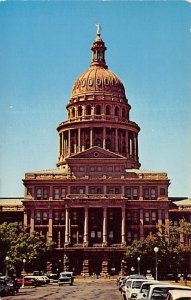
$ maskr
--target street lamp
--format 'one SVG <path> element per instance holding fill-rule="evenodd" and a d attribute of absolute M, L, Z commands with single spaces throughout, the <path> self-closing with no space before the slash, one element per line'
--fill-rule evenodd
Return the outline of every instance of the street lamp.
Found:
<path fill-rule="evenodd" d="M 159 248 L 157 247 L 154 248 L 155 256 L 155 277 L 156 281 L 158 278 L 158 267 L 157 254 L 159 250 Z"/>
<path fill-rule="evenodd" d="M 6 255 L 5 260 L 6 268 L 5 275 L 6 279 L 8 276 L 8 265 L 9 257 L 7 256 Z"/>
<path fill-rule="evenodd" d="M 22 288 L 24 288 L 25 287 L 24 282 L 25 271 L 25 267 L 26 259 L 23 259 L 23 279 Z"/>
<path fill-rule="evenodd" d="M 138 267 L 138 273 L 140 276 L 140 257 L 137 257 Z"/>

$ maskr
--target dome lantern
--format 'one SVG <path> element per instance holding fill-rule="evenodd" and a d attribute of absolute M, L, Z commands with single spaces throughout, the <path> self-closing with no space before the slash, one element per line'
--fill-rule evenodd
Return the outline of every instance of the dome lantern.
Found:
<path fill-rule="evenodd" d="M 100 24 L 99 24 L 95 26 L 97 26 L 97 35 L 95 41 L 94 41 L 91 49 L 92 51 L 92 61 L 90 67 L 95 66 L 104 67 L 102 68 L 107 69 L 108 68 L 105 61 L 105 50 L 108 48 L 106 48 L 104 43 L 102 39 L 101 38 L 101 28 Z"/>

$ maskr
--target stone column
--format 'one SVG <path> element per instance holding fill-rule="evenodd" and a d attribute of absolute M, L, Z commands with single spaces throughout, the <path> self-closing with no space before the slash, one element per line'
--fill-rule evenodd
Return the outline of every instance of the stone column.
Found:
<path fill-rule="evenodd" d="M 24 209 L 24 221 L 23 219 L 24 223 L 24 227 L 27 228 L 27 209 Z"/>
<path fill-rule="evenodd" d="M 125 206 L 123 206 L 122 209 L 122 216 L 121 231 L 121 242 L 122 246 L 125 246 L 126 244 L 125 227 L 125 222 L 126 224 L 125 219 L 125 211 L 126 213 L 125 208 Z"/>
<path fill-rule="evenodd" d="M 88 206 L 85 206 L 85 211 L 84 226 L 84 244 L 83 242 L 84 247 L 88 246 Z"/>
<path fill-rule="evenodd" d="M 93 128 L 90 128 L 90 149 L 93 145 Z"/>
<path fill-rule="evenodd" d="M 134 157 L 137 157 L 137 140 L 136 142 L 137 139 L 135 134 L 135 132 L 133 136 L 134 150 L 134 154 L 133 152 Z"/>
<path fill-rule="evenodd" d="M 119 153 L 118 152 L 118 128 L 115 128 L 115 152 Z"/>
<path fill-rule="evenodd" d="M 106 149 L 106 129 L 104 126 L 103 131 L 103 149 Z"/>
<path fill-rule="evenodd" d="M 165 228 L 167 233 L 169 234 L 169 215 L 168 210 L 165 210 Z"/>
<path fill-rule="evenodd" d="M 61 154 L 62 160 L 65 155 L 65 150 L 66 152 L 65 145 L 64 136 L 64 132 L 62 132 L 61 135 Z"/>
<path fill-rule="evenodd" d="M 48 241 L 52 241 L 52 226 L 53 222 L 52 217 L 52 209 L 49 209 L 49 216 L 48 231 Z"/>
<path fill-rule="evenodd" d="M 129 153 L 128 144 L 128 130 L 126 130 L 126 155 L 130 154 Z"/>
<path fill-rule="evenodd" d="M 144 238 L 144 220 L 143 209 L 140 209 L 140 240 L 143 240 Z"/>
<path fill-rule="evenodd" d="M 69 128 L 68 133 L 68 154 L 70 157 L 71 153 L 71 131 Z"/>
<path fill-rule="evenodd" d="M 131 157 L 133 154 L 133 143 L 131 137 L 129 141 L 130 145 L 130 148 L 129 153 Z"/>
<path fill-rule="evenodd" d="M 65 212 L 65 244 L 66 246 L 69 245 L 69 211 L 68 207 L 66 207 Z"/>
<path fill-rule="evenodd" d="M 139 200 L 142 201 L 143 201 L 143 187 L 144 186 L 140 185 L 139 190 Z"/>
<path fill-rule="evenodd" d="M 81 150 L 81 130 L 82 129 L 78 128 L 78 152 L 82 151 Z"/>
<path fill-rule="evenodd" d="M 103 246 L 107 246 L 107 207 L 104 206 L 103 209 Z"/>
<path fill-rule="evenodd" d="M 35 231 L 34 228 L 34 208 L 31 208 L 31 214 L 30 227 L 30 233 L 31 233 Z"/>
<path fill-rule="evenodd" d="M 160 237 L 162 234 L 162 227 L 161 229 L 162 223 L 162 212 L 160 208 L 158 211 L 158 219 L 159 231 Z"/>

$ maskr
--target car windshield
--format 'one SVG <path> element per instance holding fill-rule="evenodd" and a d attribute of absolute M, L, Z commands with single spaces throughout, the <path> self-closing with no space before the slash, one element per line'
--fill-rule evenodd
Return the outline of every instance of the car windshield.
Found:
<path fill-rule="evenodd" d="M 150 284 L 144 284 L 141 289 L 140 292 L 142 293 L 146 293 L 144 292 L 148 291 Z"/>
<path fill-rule="evenodd" d="M 144 281 L 134 281 L 132 285 L 132 288 L 135 289 L 139 289 Z"/>
<path fill-rule="evenodd" d="M 168 291 L 170 288 L 168 287 L 156 287 L 158 288 L 154 288 L 153 291 L 152 295 L 151 300 L 159 299 L 161 300 L 166 299 Z"/>
<path fill-rule="evenodd" d="M 61 274 L 61 277 L 71 277 L 73 275 L 69 273 L 65 273 L 67 274 Z"/>

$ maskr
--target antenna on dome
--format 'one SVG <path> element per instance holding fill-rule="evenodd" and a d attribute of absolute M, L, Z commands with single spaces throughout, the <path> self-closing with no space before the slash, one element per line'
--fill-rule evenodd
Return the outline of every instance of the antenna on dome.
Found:
<path fill-rule="evenodd" d="M 96 24 L 97 30 L 97 35 L 99 35 L 100 37 L 101 33 L 101 25 L 100 24 Z"/>

